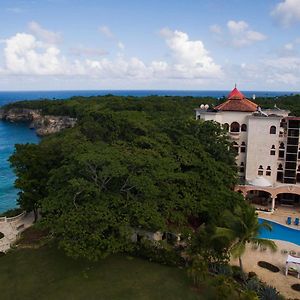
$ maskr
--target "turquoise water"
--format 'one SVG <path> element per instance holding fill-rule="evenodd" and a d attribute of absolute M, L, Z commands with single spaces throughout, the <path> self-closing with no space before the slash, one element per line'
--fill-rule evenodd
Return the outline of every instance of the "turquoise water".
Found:
<path fill-rule="evenodd" d="M 8 160 L 9 156 L 13 153 L 14 149 L 14 145 L 18 143 L 38 143 L 38 138 L 34 131 L 29 129 L 27 124 L 17 123 L 11 123 L 0 121 L 0 213 L 8 209 L 16 207 L 17 190 L 13 186 L 15 179 L 14 173 L 10 167 Z"/>
<path fill-rule="evenodd" d="M 272 225 L 272 229 L 273 228 L 271 232 L 265 229 L 261 230 L 260 235 L 258 235 L 262 238 L 279 240 L 286 241 L 296 244 L 300 246 L 300 230 L 290 228 L 286 226 L 270 221 L 259 218 L 259 223 L 261 223 L 265 221 Z"/>
<path fill-rule="evenodd" d="M 38 139 L 33 131 L 28 129 L 27 125 L 14 123 L 14 124 L 0 121 L 0 213 L 16 206 L 17 191 L 13 186 L 15 179 L 14 174 L 10 168 L 8 160 L 9 156 L 13 153 L 15 143 L 37 143 Z M 0 92 L 0 107 L 5 104 L 22 100 L 34 100 L 43 98 L 54 99 L 65 99 L 74 96 L 91 96 L 111 94 L 122 96 L 136 96 L 136 97 L 153 95 L 170 96 L 186 96 L 203 97 L 208 96 L 218 98 L 228 95 L 229 91 L 217 91 L 209 90 L 205 91 L 167 90 L 94 90 L 78 91 L 75 90 L 71 91 L 29 91 L 11 92 L 13 91 Z M 282 91 L 283 92 L 265 91 L 242 91 L 246 96 L 251 98 L 254 93 L 258 97 L 266 97 L 286 95 L 292 94 L 292 92 Z"/>

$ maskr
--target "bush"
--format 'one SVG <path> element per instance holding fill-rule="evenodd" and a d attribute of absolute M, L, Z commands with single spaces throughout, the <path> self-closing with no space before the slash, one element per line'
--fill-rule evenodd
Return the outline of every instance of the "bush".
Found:
<path fill-rule="evenodd" d="M 232 276 L 233 274 L 232 268 L 227 264 L 213 263 L 209 265 L 209 271 L 215 274 L 221 275 Z"/>
<path fill-rule="evenodd" d="M 280 269 L 276 266 L 275 266 L 270 263 L 263 261 L 259 261 L 258 263 L 258 267 L 259 266 L 263 268 L 267 269 L 272 272 L 276 273 L 280 271 Z"/>
<path fill-rule="evenodd" d="M 235 280 L 239 282 L 243 282 L 245 277 L 245 274 L 244 274 L 239 266 L 232 266 L 232 276 Z"/>
<path fill-rule="evenodd" d="M 14 217 L 22 213 L 23 211 L 23 209 L 19 208 L 14 208 L 16 209 L 11 209 L 4 212 L 0 214 L 0 217 L 6 217 L 11 218 L 9 217 Z"/>
<path fill-rule="evenodd" d="M 4 236 L 4 235 L 1 231 L 0 233 L 0 238 L 1 240 Z"/>
<path fill-rule="evenodd" d="M 276 290 L 277 289 L 271 286 L 267 285 L 265 286 L 263 286 L 263 287 L 258 294 L 259 295 L 259 299 L 264 300 L 282 300 L 285 298 Z"/>
<path fill-rule="evenodd" d="M 147 240 L 143 240 L 142 242 L 136 245 L 135 246 L 132 255 L 136 256 L 156 262 L 162 264 L 172 266 L 185 266 L 185 259 L 181 256 L 179 251 L 177 251 L 171 247 L 164 247 L 161 243 L 148 241 Z"/>

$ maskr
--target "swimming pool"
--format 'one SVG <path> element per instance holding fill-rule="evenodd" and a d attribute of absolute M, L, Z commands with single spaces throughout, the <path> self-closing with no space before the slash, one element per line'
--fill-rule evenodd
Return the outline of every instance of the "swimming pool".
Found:
<path fill-rule="evenodd" d="M 290 242 L 296 244 L 300 246 L 300 230 L 293 229 L 283 225 L 267 220 L 259 218 L 259 223 L 261 223 L 265 221 L 271 224 L 273 228 L 271 232 L 265 229 L 261 229 L 259 237 L 268 239 L 272 239 L 285 241 Z"/>

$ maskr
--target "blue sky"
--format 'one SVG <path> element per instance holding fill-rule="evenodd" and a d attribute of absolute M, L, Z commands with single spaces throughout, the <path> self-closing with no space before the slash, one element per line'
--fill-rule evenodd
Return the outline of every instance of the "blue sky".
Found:
<path fill-rule="evenodd" d="M 0 0 L 0 90 L 44 90 L 67 89 L 191 89 L 195 90 L 216 89 L 230 89 L 236 82 L 241 90 L 275 90 L 300 91 L 300 0 L 254 0 L 250 1 L 234 0 L 163 0 L 130 0 L 126 1 L 120 0 L 35 0 Z"/>

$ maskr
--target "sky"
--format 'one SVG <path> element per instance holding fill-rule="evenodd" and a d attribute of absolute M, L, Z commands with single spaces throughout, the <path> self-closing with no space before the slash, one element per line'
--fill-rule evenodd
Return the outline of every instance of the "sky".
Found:
<path fill-rule="evenodd" d="M 229 90 L 236 84 L 242 90 L 300 91 L 300 0 L 137 0 L 0 0 L 0 91 L 15 90 L 75 90 L 134 89 L 191 90 Z"/>

